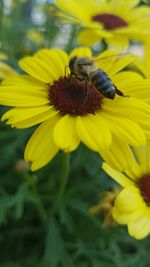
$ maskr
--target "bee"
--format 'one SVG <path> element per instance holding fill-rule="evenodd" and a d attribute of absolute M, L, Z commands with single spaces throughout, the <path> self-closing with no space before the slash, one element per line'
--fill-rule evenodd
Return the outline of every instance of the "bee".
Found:
<path fill-rule="evenodd" d="M 116 88 L 111 79 L 107 74 L 106 72 L 96 66 L 94 60 L 90 58 L 86 57 L 78 57 L 76 56 L 71 58 L 69 64 L 69 68 L 71 73 L 71 77 L 76 79 L 80 81 L 85 81 L 85 91 L 87 95 L 88 93 L 88 84 L 89 82 L 105 97 L 113 100 L 116 94 L 120 96 L 125 96 L 120 90 Z M 112 56 L 107 56 L 110 57 Z"/>

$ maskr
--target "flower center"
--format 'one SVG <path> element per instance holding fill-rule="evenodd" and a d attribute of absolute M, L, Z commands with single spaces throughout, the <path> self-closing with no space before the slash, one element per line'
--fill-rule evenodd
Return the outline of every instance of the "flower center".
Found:
<path fill-rule="evenodd" d="M 100 109 L 101 108 L 103 96 L 101 95 L 91 83 L 88 83 L 86 87 L 86 81 L 79 81 L 76 79 L 71 80 L 71 76 L 67 77 L 59 78 L 59 80 L 55 81 L 54 82 L 49 88 L 49 95 L 50 103 L 56 108 L 64 115 L 66 114 L 77 115 L 84 115 L 88 113 L 94 114 L 96 110 Z"/>
<path fill-rule="evenodd" d="M 139 188 L 142 196 L 146 203 L 146 204 L 150 206 L 150 174 L 146 174 L 144 175 L 143 175 L 139 181 Z"/>
<path fill-rule="evenodd" d="M 93 21 L 102 23 L 103 24 L 105 29 L 108 30 L 112 30 L 117 28 L 124 27 L 128 25 L 126 21 L 125 21 L 121 18 L 118 16 L 110 14 L 104 13 L 103 14 L 99 14 L 92 17 Z"/>

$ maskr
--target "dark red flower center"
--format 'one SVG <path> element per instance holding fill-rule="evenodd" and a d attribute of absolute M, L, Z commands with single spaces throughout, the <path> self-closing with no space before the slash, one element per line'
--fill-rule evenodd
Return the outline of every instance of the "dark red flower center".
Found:
<path fill-rule="evenodd" d="M 142 176 L 139 181 L 138 185 L 142 196 L 147 205 L 150 206 L 150 174 L 146 174 Z"/>
<path fill-rule="evenodd" d="M 76 115 L 84 115 L 88 113 L 93 114 L 94 114 L 96 110 L 100 109 L 102 102 L 103 97 L 96 89 L 92 84 L 88 83 L 87 88 L 85 81 L 79 81 L 76 79 L 71 80 L 71 78 L 69 77 L 61 77 L 51 85 L 49 87 L 49 97 L 51 105 L 52 105 L 60 111 L 63 115 L 67 114 Z"/>
<path fill-rule="evenodd" d="M 125 21 L 120 17 L 115 15 L 104 13 L 102 14 L 100 14 L 93 16 L 92 20 L 96 22 L 99 22 L 103 24 L 105 29 L 108 30 L 112 30 L 118 28 L 124 27 L 128 25 L 126 21 Z"/>

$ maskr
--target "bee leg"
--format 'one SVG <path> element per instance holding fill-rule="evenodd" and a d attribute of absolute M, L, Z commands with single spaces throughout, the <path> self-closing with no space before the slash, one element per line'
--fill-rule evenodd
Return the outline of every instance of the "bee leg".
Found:
<path fill-rule="evenodd" d="M 88 86 L 89 78 L 87 74 L 86 75 L 85 73 L 84 78 L 78 78 L 78 77 L 76 78 L 80 81 L 85 81 L 84 90 L 85 96 L 88 96 Z"/>
<path fill-rule="evenodd" d="M 89 92 L 88 91 L 88 86 L 89 78 L 87 74 L 85 77 L 85 90 L 84 88 L 85 92 L 85 94 L 87 97 Z"/>
<path fill-rule="evenodd" d="M 124 95 L 120 90 L 115 87 L 116 91 L 116 94 L 120 96 L 127 97 L 129 97 L 129 95 Z"/>
<path fill-rule="evenodd" d="M 89 78 L 87 74 L 82 78 L 78 77 L 77 74 L 72 72 L 71 75 L 71 81 L 76 78 L 77 80 L 81 81 L 85 81 L 85 85 L 84 90 L 85 96 L 88 96 L 88 86 Z"/>
<path fill-rule="evenodd" d="M 77 74 L 76 74 L 72 72 L 70 76 L 71 76 L 71 81 L 73 81 L 76 77 L 77 79 Z"/>

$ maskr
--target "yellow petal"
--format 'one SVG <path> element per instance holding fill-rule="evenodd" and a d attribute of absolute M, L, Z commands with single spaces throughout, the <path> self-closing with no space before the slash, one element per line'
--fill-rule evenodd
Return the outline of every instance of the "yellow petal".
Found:
<path fill-rule="evenodd" d="M 145 73 L 148 79 L 149 77 L 150 79 L 150 60 L 149 62 L 150 54 L 150 43 L 148 42 L 149 43 L 145 43 L 144 46 L 144 52 L 145 50 L 144 57 L 144 65 L 143 63 L 144 67 Z"/>
<path fill-rule="evenodd" d="M 92 57 L 92 53 L 90 49 L 87 47 L 78 47 L 80 48 L 75 48 L 70 54 L 70 58 L 75 57 L 73 56 L 84 57 Z"/>
<path fill-rule="evenodd" d="M 124 81 L 116 82 L 116 84 L 118 89 L 133 97 L 137 98 L 142 99 L 145 101 L 147 101 L 147 98 L 150 99 L 150 92 L 149 87 L 150 89 L 150 81 L 149 79 L 145 79 L 139 80 L 140 79 L 133 81 L 129 81 L 127 80 L 123 82 Z"/>
<path fill-rule="evenodd" d="M 57 80 L 62 76 L 64 75 L 65 70 L 65 66 L 68 65 L 68 58 L 67 54 L 63 51 L 58 49 L 54 49 L 50 50 L 46 49 L 42 49 L 37 52 L 33 57 L 29 56 L 19 61 L 19 64 L 22 69 L 33 77 L 43 82 L 47 83 L 51 83 L 55 80 Z"/>
<path fill-rule="evenodd" d="M 143 173 L 149 173 L 150 171 L 150 143 L 148 139 L 146 146 L 142 146 L 137 148 L 135 146 L 134 148 L 134 152 L 136 156 L 141 168 Z"/>
<path fill-rule="evenodd" d="M 134 182 L 133 184 L 129 185 L 120 192 L 117 197 L 115 201 L 115 208 L 119 210 L 117 211 L 124 213 L 128 213 L 133 212 L 138 209 L 142 209 L 146 206 L 141 195 L 139 189 L 135 186 Z"/>
<path fill-rule="evenodd" d="M 112 76 L 114 75 L 128 65 L 132 62 L 133 62 L 135 58 L 134 57 L 133 55 L 127 55 L 119 56 L 119 55 L 118 53 L 118 58 L 116 55 L 116 59 L 114 63 L 111 68 L 110 70 L 109 68 L 109 75 Z"/>
<path fill-rule="evenodd" d="M 130 85 L 131 88 L 131 86 L 133 81 L 137 81 L 138 84 L 138 81 L 141 81 L 139 80 L 143 81 L 143 77 L 139 74 L 135 72 L 129 71 L 123 71 L 119 73 L 118 73 L 112 77 L 112 80 L 114 84 L 117 84 L 118 89 L 122 90 L 121 89 L 120 85 L 121 86 L 122 86 L 127 83 L 127 81 Z M 127 89 L 129 88 L 125 85 L 124 88 L 127 88 L 126 90 L 129 90 Z M 123 90 L 124 92 L 124 89 Z"/>
<path fill-rule="evenodd" d="M 121 52 L 118 52 L 118 50 L 114 50 L 110 49 L 112 50 L 106 50 L 98 55 L 98 56 L 94 58 L 95 63 L 97 66 L 98 67 L 103 70 L 109 75 L 109 69 L 111 70 L 114 64 L 117 59 L 117 54 Z"/>
<path fill-rule="evenodd" d="M 144 76 L 148 78 L 149 77 L 150 77 L 148 74 L 149 70 L 148 67 L 147 69 L 143 61 L 143 58 L 141 58 L 138 56 L 136 56 L 134 63 L 134 64 L 140 71 Z"/>
<path fill-rule="evenodd" d="M 99 56 L 94 58 L 96 65 L 101 69 L 105 71 L 108 75 L 109 76 L 113 76 L 112 79 L 114 82 L 114 84 L 121 81 L 123 84 L 122 78 L 125 78 L 123 77 L 119 75 L 123 73 L 116 73 L 118 72 L 133 61 L 134 60 L 134 56 L 130 55 L 126 55 L 125 53 L 120 52 L 116 50 L 107 50 L 99 55 Z M 141 80 L 142 78 L 140 75 L 136 74 L 133 73 L 131 81 L 133 81 L 133 76 L 140 76 Z M 124 75 L 129 77 L 131 72 L 127 72 L 126 70 L 127 75 L 126 74 Z M 126 78 L 128 77 L 124 77 Z M 126 79 L 125 80 L 126 82 Z"/>
<path fill-rule="evenodd" d="M 144 34 L 145 30 L 148 30 L 148 35 L 149 33 L 150 19 L 150 17 L 149 16 L 145 16 L 139 20 L 136 20 L 136 22 L 134 22 L 134 27 L 137 28 L 142 29 L 143 28 L 144 29 L 142 33 Z"/>
<path fill-rule="evenodd" d="M 35 57 L 33 57 L 27 56 L 19 61 L 19 66 L 27 73 L 33 77 L 39 80 L 40 81 L 47 83 L 52 83 L 53 81 L 53 80 L 57 79 L 57 76 L 52 68 L 49 66 L 45 64 L 44 60 L 41 60 Z"/>
<path fill-rule="evenodd" d="M 78 116 L 77 119 L 77 123 L 76 128 L 77 126 L 77 132 L 79 136 L 81 141 L 91 149 L 95 151 L 99 151 L 99 149 L 108 149 L 111 143 L 111 134 L 109 129 L 104 120 L 100 116 L 94 115 L 88 115 L 84 116 Z"/>
<path fill-rule="evenodd" d="M 103 160 L 105 161 L 115 169 L 121 172 L 122 170 L 122 162 L 120 159 L 121 163 L 120 163 L 118 159 L 119 158 L 120 160 L 119 156 L 117 159 L 110 151 L 110 149 L 106 150 L 99 150 L 99 153 Z"/>
<path fill-rule="evenodd" d="M 22 106 L 26 107 L 27 106 L 38 106 L 43 105 L 49 103 L 48 94 L 47 92 L 40 91 L 36 90 L 32 90 L 30 91 L 24 87 L 25 88 L 21 88 L 20 86 L 20 91 L 18 87 L 14 86 L 1 86 L 0 91 L 0 103 L 1 105 L 14 106 L 18 106 L 18 107 Z"/>
<path fill-rule="evenodd" d="M 4 86 L 8 86 L 6 87 L 10 86 L 10 91 L 11 89 L 11 87 L 18 87 L 18 90 L 21 90 L 22 88 L 26 88 L 27 91 L 28 89 L 31 93 L 32 89 L 33 91 L 38 90 L 46 90 L 48 89 L 48 85 L 47 84 L 36 79 L 27 75 L 14 75 L 16 76 L 11 76 L 11 77 L 4 80 L 2 84 Z"/>
<path fill-rule="evenodd" d="M 103 105 L 103 111 L 104 109 L 107 113 L 108 114 L 112 114 L 115 116 L 120 117 L 122 116 L 130 119 L 140 125 L 143 130 L 143 132 L 148 136 L 146 137 L 150 137 L 150 106 L 143 101 L 132 97 L 116 97 L 115 100 L 111 101 L 109 99 L 105 99 L 105 101 Z"/>
<path fill-rule="evenodd" d="M 147 236 L 150 232 L 150 209 L 149 207 L 145 207 L 144 211 L 143 212 L 140 217 L 135 220 L 135 221 L 128 224 L 128 230 L 130 235 L 137 239 L 141 239 Z"/>
<path fill-rule="evenodd" d="M 118 7 L 121 8 L 120 11 L 124 11 L 124 8 L 131 9 L 137 5 L 139 4 L 140 0 L 131 0 L 133 1 L 129 0 L 119 0 L 121 1 L 112 0 L 111 3 L 111 4 L 115 9 L 115 7 L 118 8 Z"/>
<path fill-rule="evenodd" d="M 133 1 L 129 0 L 124 0 L 125 3 L 127 8 L 130 9 L 136 6 L 140 3 L 140 0 L 131 0 Z"/>
<path fill-rule="evenodd" d="M 5 113 L 2 117 L 2 121 L 7 120 L 7 124 L 9 124 L 17 128 L 27 128 L 42 122 L 54 116 L 59 112 L 52 108 L 52 106 L 46 105 L 41 107 L 23 108 L 14 108 Z"/>
<path fill-rule="evenodd" d="M 65 151 L 65 152 L 69 152 L 75 150 L 78 146 L 80 142 L 79 138 L 76 132 L 76 118 L 69 115 L 65 115 L 64 117 L 60 119 L 55 128 L 54 133 L 54 139 L 57 146 L 59 148 Z"/>
<path fill-rule="evenodd" d="M 8 57 L 5 53 L 1 52 L 0 53 L 0 60 L 7 60 L 8 58 Z"/>
<path fill-rule="evenodd" d="M 128 46 L 128 42 L 129 42 L 127 37 L 126 36 L 122 36 L 118 34 L 115 34 L 115 30 L 113 33 L 114 33 L 112 38 L 108 38 L 105 40 L 110 47 L 125 48 L 129 47 Z"/>
<path fill-rule="evenodd" d="M 112 115 L 108 114 L 105 112 L 101 112 L 101 116 L 106 120 L 106 124 L 108 124 L 110 128 L 112 133 L 120 140 L 128 144 L 137 146 L 144 145 L 146 142 L 146 138 L 143 131 L 137 123 L 133 122 L 133 121 L 123 117 L 117 117 L 113 116 L 113 112 Z"/>
<path fill-rule="evenodd" d="M 133 181 L 132 181 L 126 176 L 120 172 L 117 171 L 110 167 L 107 163 L 103 163 L 102 168 L 104 171 L 105 169 L 105 172 L 123 187 L 130 186 L 134 185 Z"/>
<path fill-rule="evenodd" d="M 150 12 L 150 11 L 149 7 L 143 6 L 145 5 L 141 6 L 142 5 L 138 6 L 138 8 L 132 10 L 133 18 L 134 16 L 135 21 L 138 20 L 139 20 L 147 16 L 149 16 Z"/>
<path fill-rule="evenodd" d="M 113 140 L 109 150 L 101 151 L 100 152 L 101 155 L 104 160 L 107 163 L 112 167 L 117 170 L 121 172 L 125 172 L 125 173 L 130 171 L 130 176 L 128 176 L 134 180 L 136 180 L 138 179 L 136 178 L 141 176 L 141 169 L 136 160 L 132 151 L 129 146 L 114 136 L 113 135 Z"/>
<path fill-rule="evenodd" d="M 106 38 L 111 36 L 111 34 L 106 32 L 106 31 L 98 29 L 88 29 L 86 30 L 85 30 L 79 33 L 77 39 L 79 43 L 83 45 L 87 45 L 89 46 L 93 44 L 101 41 L 104 37 Z"/>
<path fill-rule="evenodd" d="M 71 16 L 83 19 L 83 20 L 87 20 L 87 16 L 88 14 L 87 15 L 88 9 L 86 7 L 86 3 L 76 0 L 77 1 L 72 0 L 68 1 L 69 0 L 62 0 L 64 1 L 58 0 L 56 0 L 55 3 L 55 5 L 65 13 L 67 13 Z"/>
<path fill-rule="evenodd" d="M 0 78 L 1 80 L 5 79 L 10 76 L 13 75 L 17 75 L 17 73 L 12 67 L 5 63 L 0 61 Z"/>
<path fill-rule="evenodd" d="M 0 87 L 0 92 L 2 95 L 9 94 L 20 94 L 20 97 L 24 95 L 40 97 L 44 97 L 46 96 L 47 98 L 48 92 L 48 88 L 47 86 L 47 90 L 43 91 L 45 90 L 36 90 L 35 88 L 29 87 L 21 86 L 21 84 L 19 88 L 19 86 L 11 85 L 13 86 L 9 85 L 5 85 Z"/>
<path fill-rule="evenodd" d="M 27 162 L 31 162 L 31 170 L 34 171 L 42 167 L 48 163 L 56 154 L 58 152 L 58 148 L 56 146 L 53 138 L 53 134 L 54 128 L 59 119 L 56 115 L 55 117 L 48 120 L 42 123 L 35 131 L 28 142 L 25 151 L 25 159 Z"/>
<path fill-rule="evenodd" d="M 44 62 L 45 66 L 47 66 L 48 69 L 52 69 L 54 71 L 55 75 L 54 79 L 60 79 L 58 78 L 64 76 L 65 72 L 65 68 L 68 64 L 68 56 L 65 51 L 58 49 L 50 49 L 52 50 L 46 49 L 42 49 L 35 53 L 34 57 L 39 59 Z"/>
<path fill-rule="evenodd" d="M 112 215 L 115 221 L 120 224 L 127 224 L 127 226 L 129 222 L 129 224 L 131 223 L 136 219 L 141 216 L 141 215 L 143 211 L 143 209 L 139 208 L 137 210 L 137 206 L 135 210 L 131 211 L 122 212 L 115 207 L 112 210 Z M 135 201 L 134 196 L 132 200 Z M 131 201 L 129 201 L 130 203 L 130 205 L 132 205 Z"/>
<path fill-rule="evenodd" d="M 135 187 L 131 186 L 124 189 L 120 192 L 116 198 L 112 212 L 113 218 L 120 224 L 127 224 L 131 223 L 135 220 L 139 218 L 142 214 L 144 209 L 145 209 L 145 204 L 142 200 L 139 190 Z"/>

